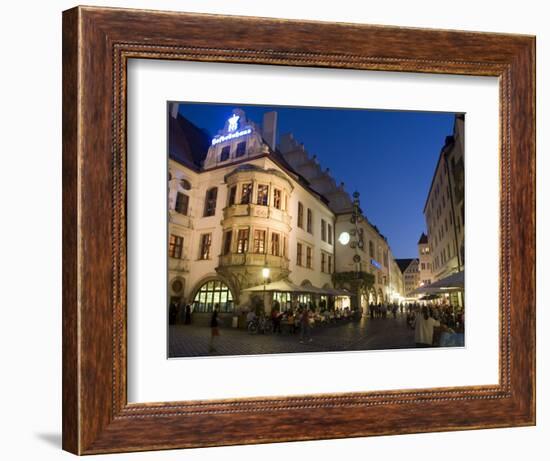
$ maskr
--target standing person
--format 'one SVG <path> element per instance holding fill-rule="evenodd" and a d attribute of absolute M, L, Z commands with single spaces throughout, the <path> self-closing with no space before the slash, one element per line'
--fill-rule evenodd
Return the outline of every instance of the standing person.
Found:
<path fill-rule="evenodd" d="M 169 324 L 172 325 L 176 323 L 177 315 L 177 304 L 173 299 L 170 304 L 169 311 Z"/>
<path fill-rule="evenodd" d="M 211 330 L 211 334 L 209 346 L 209 352 L 215 352 L 216 350 L 214 346 L 214 339 L 220 335 L 218 325 L 219 327 L 218 320 L 218 312 L 219 304 L 215 304 L 212 314 L 210 324 Z"/>
<path fill-rule="evenodd" d="M 309 342 L 313 341 L 310 335 L 310 317 L 308 308 L 305 305 L 300 316 L 301 334 L 300 339 L 300 343 L 304 343 L 306 340 Z"/>
<path fill-rule="evenodd" d="M 277 333 L 281 334 L 282 332 L 281 327 L 282 315 L 278 308 L 275 308 L 271 313 L 271 317 L 273 328 L 273 333 Z"/>
<path fill-rule="evenodd" d="M 191 307 L 188 303 L 185 308 L 185 317 L 184 324 L 188 325 L 191 324 Z"/>
<path fill-rule="evenodd" d="M 423 306 L 420 312 L 416 315 L 415 320 L 415 341 L 417 347 L 431 347 L 433 343 L 434 327 L 439 327 L 441 323 L 430 316 L 428 306 Z"/>

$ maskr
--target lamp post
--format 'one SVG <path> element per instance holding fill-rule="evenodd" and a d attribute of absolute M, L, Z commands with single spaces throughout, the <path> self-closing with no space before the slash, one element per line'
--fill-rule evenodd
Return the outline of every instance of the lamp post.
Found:
<path fill-rule="evenodd" d="M 348 231 L 344 231 L 339 235 L 338 240 L 340 244 L 345 245 L 349 244 L 350 248 L 354 249 L 353 261 L 355 269 L 355 278 L 357 279 L 356 283 L 359 284 L 361 268 L 361 257 L 358 250 L 364 248 L 363 229 L 358 225 L 364 220 L 360 207 L 359 197 L 360 195 L 358 191 L 353 192 L 352 212 L 350 218 L 350 222 L 354 227 Z M 357 294 L 356 292 L 358 306 L 360 306 L 360 291 L 357 284 Z"/>
<path fill-rule="evenodd" d="M 266 285 L 268 278 L 269 280 L 270 273 L 270 269 L 267 267 L 263 267 L 262 270 L 263 285 L 264 285 L 263 295 L 264 313 L 266 310 Z"/>

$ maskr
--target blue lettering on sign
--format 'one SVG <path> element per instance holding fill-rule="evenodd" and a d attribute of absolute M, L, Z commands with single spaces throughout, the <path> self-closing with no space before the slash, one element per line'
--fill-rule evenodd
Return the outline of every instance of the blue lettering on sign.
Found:
<path fill-rule="evenodd" d="M 375 267 L 379 269 L 381 269 L 381 265 L 376 260 L 372 259 L 371 260 L 371 264 Z"/>

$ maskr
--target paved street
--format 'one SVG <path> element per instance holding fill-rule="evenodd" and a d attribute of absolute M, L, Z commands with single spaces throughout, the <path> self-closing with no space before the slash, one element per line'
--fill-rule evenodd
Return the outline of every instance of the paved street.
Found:
<path fill-rule="evenodd" d="M 315 327 L 311 329 L 312 342 L 301 344 L 299 333 L 293 335 L 289 334 L 251 335 L 246 330 L 225 328 L 220 330 L 221 334 L 216 340 L 216 352 L 212 353 L 207 352 L 210 336 L 210 329 L 204 326 L 184 325 L 171 325 L 169 331 L 169 357 L 192 357 L 216 355 L 239 355 L 280 353 L 374 350 L 414 347 L 414 331 L 406 326 L 404 315 L 398 315 L 397 320 L 390 317 L 383 319 L 376 319 L 364 318 L 358 322 L 348 321 L 340 324 Z"/>

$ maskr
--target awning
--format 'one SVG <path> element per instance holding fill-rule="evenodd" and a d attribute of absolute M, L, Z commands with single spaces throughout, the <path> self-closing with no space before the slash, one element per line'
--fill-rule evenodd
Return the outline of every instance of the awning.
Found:
<path fill-rule="evenodd" d="M 264 291 L 277 292 L 288 292 L 303 293 L 308 291 L 302 289 L 306 287 L 300 287 L 287 280 L 280 280 L 264 285 L 259 285 L 245 289 L 242 291 L 251 292 L 260 292 Z"/>
<path fill-rule="evenodd" d="M 263 292 L 264 290 L 267 292 L 280 292 L 303 293 L 338 296 L 350 296 L 350 294 L 347 290 L 328 288 L 319 288 L 312 285 L 299 286 L 287 280 L 280 280 L 264 285 L 259 285 L 242 290 L 248 292 Z"/>
<path fill-rule="evenodd" d="M 437 294 L 454 291 L 460 291 L 464 290 L 464 271 L 460 271 L 450 275 L 431 284 L 425 286 L 421 286 L 412 292 L 414 294 Z"/>

